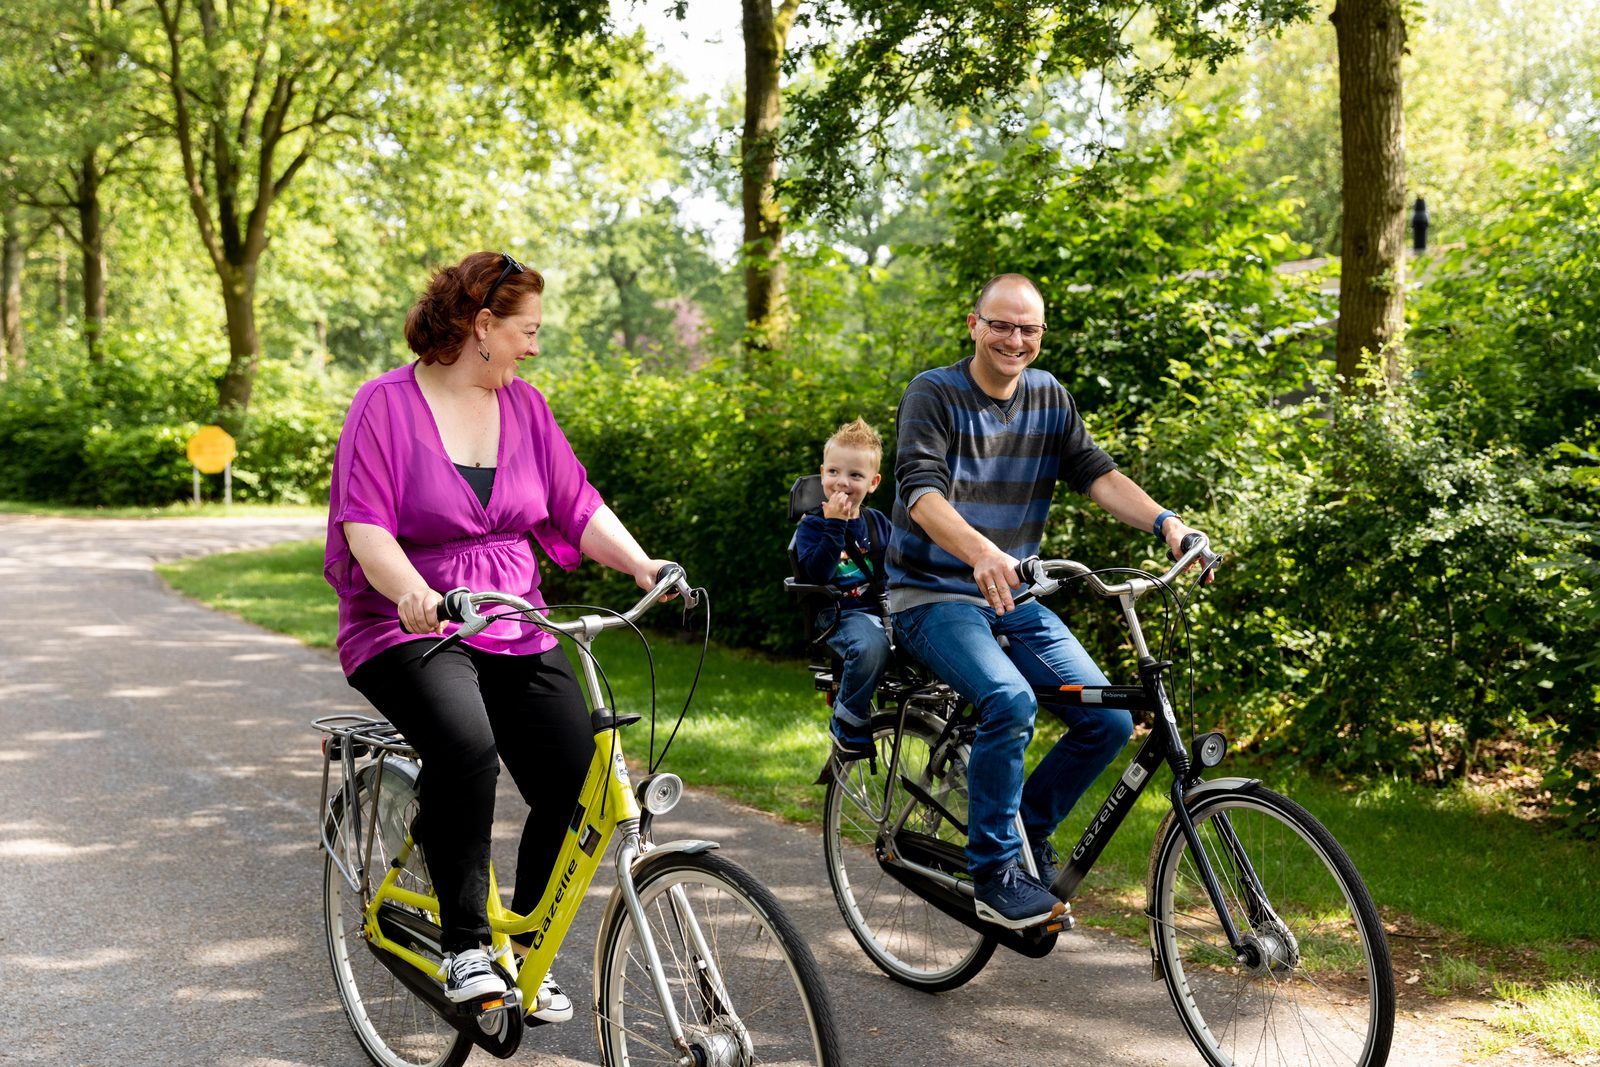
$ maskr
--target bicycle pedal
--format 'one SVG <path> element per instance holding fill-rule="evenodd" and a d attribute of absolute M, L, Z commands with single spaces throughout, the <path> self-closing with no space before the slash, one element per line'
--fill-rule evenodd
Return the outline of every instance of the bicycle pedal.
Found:
<path fill-rule="evenodd" d="M 1070 911 L 1035 928 L 1045 934 L 1051 934 L 1069 931 L 1075 928 L 1075 920 Z"/>
<path fill-rule="evenodd" d="M 512 1011 L 520 1009 L 522 1002 L 521 991 L 514 987 L 502 994 L 491 994 L 478 1001 L 470 1002 L 469 1006 L 479 1015 L 486 1015 L 496 1011 Z"/>

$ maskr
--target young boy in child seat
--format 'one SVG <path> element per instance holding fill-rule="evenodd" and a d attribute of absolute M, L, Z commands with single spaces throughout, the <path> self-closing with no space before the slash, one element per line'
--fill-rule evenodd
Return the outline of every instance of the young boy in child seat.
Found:
<path fill-rule="evenodd" d="M 863 501 L 880 483 L 881 438 L 871 426 L 859 418 L 840 427 L 825 444 L 820 472 L 825 503 L 801 516 L 795 542 L 801 577 L 810 584 L 831 585 L 845 594 L 818 617 L 820 630 L 836 624 L 826 642 L 843 664 L 830 727 L 836 753 L 843 760 L 859 759 L 872 754 L 871 728 L 872 700 L 891 652 L 884 624 L 885 600 L 884 555 L 890 535 L 890 523 L 881 511 L 864 506 Z"/>

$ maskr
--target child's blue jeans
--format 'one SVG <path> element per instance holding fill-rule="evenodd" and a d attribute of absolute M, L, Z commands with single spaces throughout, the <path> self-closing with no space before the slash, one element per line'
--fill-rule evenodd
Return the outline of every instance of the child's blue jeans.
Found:
<path fill-rule="evenodd" d="M 828 647 L 841 658 L 843 665 L 833 714 L 853 735 L 866 732 L 873 711 L 872 700 L 890 656 L 889 640 L 881 616 L 874 610 L 842 611 L 837 627 L 827 641 Z"/>

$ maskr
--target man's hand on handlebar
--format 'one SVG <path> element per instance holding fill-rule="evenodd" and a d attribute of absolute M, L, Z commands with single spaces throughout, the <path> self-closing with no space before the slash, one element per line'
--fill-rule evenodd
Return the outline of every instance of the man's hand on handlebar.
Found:
<path fill-rule="evenodd" d="M 1184 543 L 1189 537 L 1201 533 L 1186 525 L 1181 519 L 1174 516 L 1165 523 L 1162 530 L 1163 536 L 1169 550 L 1169 559 L 1178 560 L 1184 555 L 1187 549 Z M 1202 580 L 1208 585 L 1215 580 L 1214 568 L 1207 568 Z M 1190 567 L 1202 561 L 1198 559 L 1190 563 Z"/>
<path fill-rule="evenodd" d="M 974 566 L 973 577 L 980 593 L 996 613 L 1002 616 L 1016 607 L 1011 590 L 1022 584 L 1019 580 L 1017 566 L 1019 561 L 998 549 L 981 557 Z"/>

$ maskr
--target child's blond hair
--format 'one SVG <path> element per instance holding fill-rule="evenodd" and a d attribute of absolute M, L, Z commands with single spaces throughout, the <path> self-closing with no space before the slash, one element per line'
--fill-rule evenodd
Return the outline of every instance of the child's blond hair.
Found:
<path fill-rule="evenodd" d="M 841 425 L 825 443 L 823 453 L 825 458 L 828 449 L 837 446 L 857 449 L 871 453 L 874 457 L 875 465 L 881 463 L 882 451 L 882 439 L 876 430 L 862 418 L 858 417 L 851 422 Z"/>

